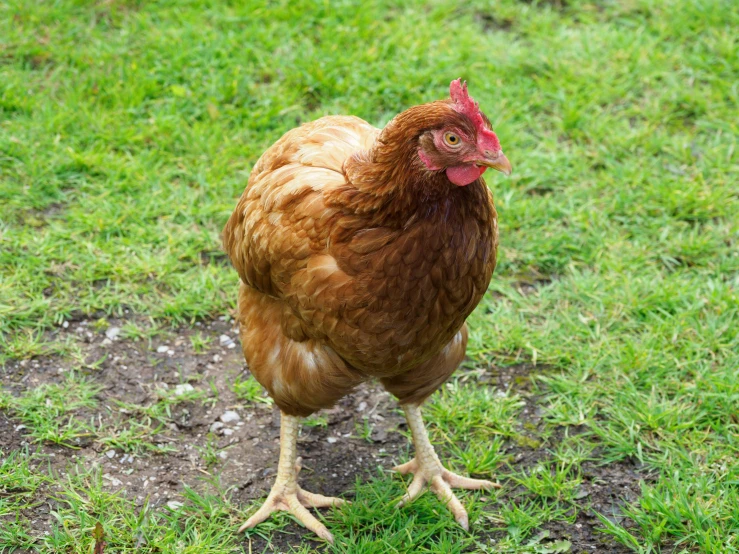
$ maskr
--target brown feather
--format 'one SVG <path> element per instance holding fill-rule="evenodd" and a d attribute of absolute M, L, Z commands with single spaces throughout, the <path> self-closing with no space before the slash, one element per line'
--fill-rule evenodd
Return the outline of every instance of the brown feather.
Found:
<path fill-rule="evenodd" d="M 464 188 L 451 184 L 444 173 L 426 170 L 416 151 L 427 139 L 426 131 L 452 124 L 472 134 L 475 127 L 446 102 L 435 102 L 403 111 L 381 131 L 354 117 L 326 117 L 288 132 L 257 161 L 243 195 L 224 230 L 224 247 L 241 278 L 239 314 L 243 350 L 252 373 L 287 414 L 304 415 L 333 404 L 357 384 L 372 377 L 380 378 L 387 389 L 405 402 L 421 402 L 451 374 L 463 358 L 468 334 L 464 322 L 486 291 L 495 265 L 497 226 L 492 196 L 481 178 Z"/>

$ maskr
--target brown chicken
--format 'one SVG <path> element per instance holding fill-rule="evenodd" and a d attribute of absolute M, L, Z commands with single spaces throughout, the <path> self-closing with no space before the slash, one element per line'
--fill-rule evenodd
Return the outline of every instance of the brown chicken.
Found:
<path fill-rule="evenodd" d="M 240 529 L 256 526 L 276 510 L 286 510 L 319 536 L 332 542 L 332 535 L 306 508 L 338 505 L 344 501 L 304 491 L 296 482 L 300 466 L 296 442 L 301 418 L 332 405 L 362 382 L 376 378 L 397 397 L 407 417 L 417 455 L 395 470 L 415 475 L 399 505 L 412 501 L 429 485 L 464 528 L 468 528 L 468 514 L 450 488 L 485 489 L 495 486 L 492 482 L 459 476 L 444 468 L 430 443 L 420 413 L 420 404 L 452 374 L 465 355 L 467 332 L 465 321 L 485 293 L 495 266 L 498 235 L 493 199 L 481 176 L 488 166 L 509 174 L 512 169 L 488 120 L 468 94 L 466 84 L 456 80 L 450 84 L 450 99 L 419 105 L 400 113 L 382 131 L 355 117 L 328 116 L 289 131 L 262 155 L 253 169 L 246 188 L 224 230 L 224 246 L 241 279 L 238 307 L 242 348 L 252 375 L 264 386 L 281 411 L 281 451 L 275 483 L 265 503 Z"/>

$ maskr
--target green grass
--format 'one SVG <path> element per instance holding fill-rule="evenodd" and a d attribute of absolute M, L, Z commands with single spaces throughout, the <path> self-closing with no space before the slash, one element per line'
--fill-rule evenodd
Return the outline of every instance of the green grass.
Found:
<path fill-rule="evenodd" d="M 487 552 L 546 552 L 551 546 L 538 530 L 545 522 L 572 522 L 582 464 L 635 460 L 656 477 L 625 510 L 630 526 L 603 517 L 603 532 L 637 552 L 739 553 L 739 164 L 736 150 L 739 133 L 739 10 L 731 0 L 603 0 L 466 2 L 274 3 L 74 1 L 0 3 L 0 362 L 52 354 L 79 359 L 81 346 L 49 333 L 76 313 L 151 317 L 150 324 L 128 323 L 122 336 L 152 338 L 165 327 L 226 314 L 235 304 L 237 279 L 220 254 L 218 236 L 258 154 L 294 125 L 330 113 L 353 113 L 379 126 L 406 106 L 444 96 L 450 79 L 462 76 L 493 122 L 515 171 L 511 179 L 489 176 L 500 214 L 501 258 L 490 292 L 471 319 L 470 355 L 475 366 L 534 364 L 535 401 L 545 420 L 533 430 L 522 426 L 522 398 L 460 383 L 438 395 L 426 411 L 434 437 L 456 469 L 503 476 L 504 492 L 487 503 L 464 496 L 479 524 L 470 536 L 432 515 L 440 509 L 429 494 L 407 511 L 388 511 L 387 501 L 402 493 L 402 480 L 385 476 L 358 486 L 355 505 L 326 516 L 340 552 L 458 552 L 465 548 Z M 62 496 L 54 533 L 38 540 L 22 515 L 0 529 L 0 552 L 34 544 L 49 551 L 88 552 L 93 524 L 101 518 L 110 547 L 133 551 L 143 536 L 163 552 L 225 552 L 242 549 L 233 531 L 242 515 L 224 496 L 187 496 L 185 510 L 136 513 L 127 498 L 106 493 L 93 473 L 56 479 L 14 451 L 0 471 L 0 512 L 14 514 L 43 482 Z M 28 427 L 32 439 L 72 446 L 84 433 L 99 433 L 83 415 L 97 401 L 94 374 L 10 396 L 0 392 L 0 406 Z M 111 447 L 143 451 L 171 401 L 163 397 L 108 434 Z M 532 467 L 517 467 L 506 453 L 510 445 L 542 448 L 543 459 Z M 244 402 L 265 401 L 248 379 L 234 385 Z M 257 530 L 270 538 L 289 520 L 279 518 Z M 475 534 L 481 527 L 498 530 L 494 544 Z M 207 336 L 191 338 L 195 351 L 207 348 Z"/>
<path fill-rule="evenodd" d="M 92 427 L 82 418 L 76 415 L 81 409 L 97 407 L 95 396 L 100 389 L 86 379 L 71 373 L 62 384 L 46 384 L 33 388 L 18 398 L 6 395 L 7 406 L 14 414 L 29 430 L 31 435 L 35 441 L 46 441 L 74 448 L 79 439 L 92 434 Z"/>
<path fill-rule="evenodd" d="M 0 529 L 0 544 L 4 548 L 11 547 L 31 546 L 34 542 L 34 538 L 29 534 L 30 530 L 19 514 L 20 511 L 35 505 L 34 496 L 40 488 L 49 479 L 46 475 L 34 470 L 30 464 L 30 458 L 27 451 L 15 451 L 7 455 L 0 450 L 0 515 L 5 523 Z"/>
<path fill-rule="evenodd" d="M 78 468 L 71 470 L 66 478 L 40 477 L 47 483 L 53 483 L 56 489 L 53 497 L 57 507 L 53 514 L 58 524 L 53 532 L 43 538 L 43 552 L 91 552 L 94 544 L 92 530 L 98 522 L 102 524 L 107 551 L 129 552 L 192 553 L 200 552 L 211 553 L 237 552 L 236 537 L 231 528 L 234 523 L 233 509 L 228 503 L 228 498 L 217 492 L 201 494 L 187 488 L 183 494 L 186 505 L 176 510 L 166 509 L 155 514 L 147 501 L 139 508 L 121 495 L 105 490 L 100 472 Z M 0 547 L 10 552 L 14 548 L 30 548 L 40 543 L 28 535 L 21 522 L 12 522 L 0 529 Z M 27 457 L 22 457 L 20 461 L 27 465 Z M 0 468 L 0 485 L 4 475 Z"/>
<path fill-rule="evenodd" d="M 237 398 L 248 404 L 262 403 L 263 404 L 272 404 L 272 399 L 268 396 L 267 396 L 265 391 L 253 377 L 250 375 L 244 379 L 238 376 L 232 384 L 232 391 L 236 394 Z"/>

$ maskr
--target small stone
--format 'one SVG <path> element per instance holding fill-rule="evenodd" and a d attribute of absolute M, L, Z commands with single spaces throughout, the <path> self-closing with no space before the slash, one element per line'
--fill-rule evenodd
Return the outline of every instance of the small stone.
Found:
<path fill-rule="evenodd" d="M 69 327 L 69 323 L 68 321 L 64 321 L 62 324 L 62 327 L 66 329 L 67 328 Z"/>
<path fill-rule="evenodd" d="M 19 425 L 15 427 L 15 431 L 19 431 L 26 428 L 26 426 L 22 424 Z"/>
<path fill-rule="evenodd" d="M 229 436 L 233 434 L 234 433 L 233 429 L 228 428 L 224 428 L 223 431 L 223 435 L 225 436 Z"/>
<path fill-rule="evenodd" d="M 105 454 L 109 459 L 113 459 L 116 455 L 116 451 L 114 450 L 110 450 L 105 453 Z"/>
<path fill-rule="evenodd" d="M 157 353 L 162 353 L 167 352 L 168 349 L 169 351 L 169 347 L 166 345 L 162 345 L 157 348 Z"/>
<path fill-rule="evenodd" d="M 327 442 L 331 444 L 336 443 L 338 439 L 334 437 L 328 437 L 327 440 Z"/>
<path fill-rule="evenodd" d="M 109 346 L 112 344 L 112 340 L 108 338 L 106 338 L 101 342 L 101 346 Z"/>
<path fill-rule="evenodd" d="M 193 386 L 190 384 L 187 383 L 183 384 L 177 384 L 174 390 L 174 395 L 179 396 L 195 390 Z"/>
<path fill-rule="evenodd" d="M 209 431 L 213 433 L 216 433 L 224 427 L 224 423 L 223 423 L 219 421 L 215 421 L 217 422 L 212 423 L 210 427 L 209 426 Z"/>
<path fill-rule="evenodd" d="M 111 341 L 116 339 L 120 333 L 121 331 L 121 327 L 117 327 L 113 326 L 115 327 L 109 327 L 105 332 L 106 337 L 111 340 Z"/>
<path fill-rule="evenodd" d="M 167 355 L 170 356 L 174 355 L 174 350 L 170 349 L 168 350 L 167 351 Z"/>
<path fill-rule="evenodd" d="M 215 354 L 212 359 L 213 359 L 213 362 L 217 363 L 221 361 L 222 361 L 222 357 L 220 356 L 221 355 Z"/>
<path fill-rule="evenodd" d="M 235 348 L 236 344 L 232 338 L 229 336 L 224 334 L 219 337 L 219 341 L 221 346 L 224 346 L 230 349 Z"/>
<path fill-rule="evenodd" d="M 220 458 L 225 460 L 227 457 L 227 452 L 224 450 L 222 450 L 218 455 Z"/>
<path fill-rule="evenodd" d="M 220 420 L 225 423 L 228 423 L 241 420 L 239 414 L 234 411 L 228 410 L 223 413 L 220 417 Z"/>
<path fill-rule="evenodd" d="M 112 486 L 118 486 L 122 485 L 122 481 L 116 478 L 111 476 L 111 475 L 107 473 L 103 475 L 103 478 L 109 481 Z"/>
<path fill-rule="evenodd" d="M 387 431 L 383 428 L 379 428 L 375 427 L 372 431 L 370 435 L 371 440 L 375 442 L 384 442 L 387 437 Z"/>
<path fill-rule="evenodd" d="M 172 510 L 177 510 L 182 507 L 183 507 L 184 504 L 182 502 L 174 501 L 169 501 L 168 503 L 167 501 L 167 506 Z"/>
<path fill-rule="evenodd" d="M 365 410 L 367 407 L 367 402 L 363 401 L 358 405 L 357 410 L 357 411 L 361 412 Z"/>

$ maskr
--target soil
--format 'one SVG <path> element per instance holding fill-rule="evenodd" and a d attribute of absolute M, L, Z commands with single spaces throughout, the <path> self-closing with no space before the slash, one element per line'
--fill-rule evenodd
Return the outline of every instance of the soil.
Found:
<path fill-rule="evenodd" d="M 248 374 L 233 324 L 223 320 L 202 323 L 150 339 L 128 340 L 106 337 L 105 328 L 81 317 L 58 330 L 59 338 L 72 337 L 82 345 L 90 375 L 102 388 L 97 409 L 83 414 L 105 424 L 124 422 L 130 417 L 114 400 L 143 405 L 155 403 L 157 388 L 187 384 L 210 393 L 212 386 L 219 392 L 211 403 L 185 402 L 173 407 L 171 426 L 157 438 L 161 445 L 175 446 L 175 453 L 130 455 L 89 440 L 80 440 L 77 449 L 47 444 L 32 444 L 19 422 L 0 410 L 0 451 L 7 453 L 28 446 L 42 453 L 43 465 L 62 478 L 78 461 L 86 466 L 99 465 L 106 486 L 112 490 L 125 489 L 125 495 L 141 507 L 147 497 L 154 508 L 179 498 L 185 484 L 196 489 L 215 476 L 223 489 L 231 489 L 234 504 L 243 505 L 266 495 L 272 483 L 279 453 L 279 413 L 271 404 L 243 404 L 231 390 L 231 382 Z M 304 425 L 299 441 L 299 452 L 303 459 L 301 483 L 308 490 L 326 495 L 350 497 L 355 480 L 377 473 L 378 466 L 387 470 L 408 454 L 408 442 L 398 431 L 406 426 L 393 398 L 376 384 L 364 384 L 333 408 L 318 414 L 326 425 Z M 583 508 L 572 523 L 546 526 L 550 539 L 566 539 L 572 541 L 571 553 L 625 554 L 630 550 L 612 543 L 596 529 L 602 527 L 594 512 L 616 519 L 621 518 L 619 506 L 638 497 L 640 480 L 649 479 L 637 466 L 625 462 L 601 466 L 583 463 L 583 482 L 579 502 Z M 476 368 L 464 377 L 477 380 L 480 385 L 517 390 L 527 402 L 521 422 L 524 435 L 540 427 L 539 410 L 528 380 L 531 366 L 523 364 L 506 368 Z M 71 367 L 70 361 L 54 356 L 11 362 L 0 369 L 4 388 L 14 394 L 42 384 L 60 382 Z M 524 467 L 535 464 L 548 454 L 532 439 L 531 444 L 510 444 L 511 464 Z M 302 527 L 290 523 L 286 533 L 276 533 L 271 544 L 277 553 L 310 538 Z M 36 534 L 51 530 L 54 501 L 47 499 L 28 514 Z M 212 436 L 220 459 L 215 466 L 207 466 L 201 454 Z M 189 337 L 197 333 L 212 338 L 204 352 L 194 352 Z M 227 410 L 236 412 L 240 419 L 224 425 L 214 433 L 208 432 Z M 261 552 L 267 544 L 254 535 L 244 550 Z M 367 439 L 358 436 L 366 418 L 373 430 Z M 107 330 L 122 326 L 126 321 L 110 320 Z M 483 541 L 496 541 L 502 536 L 490 533 Z M 505 484 L 513 499 L 518 492 Z"/>

